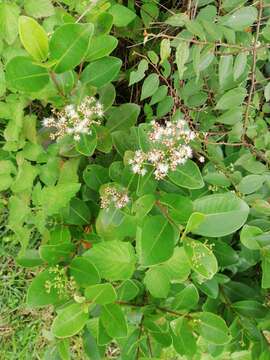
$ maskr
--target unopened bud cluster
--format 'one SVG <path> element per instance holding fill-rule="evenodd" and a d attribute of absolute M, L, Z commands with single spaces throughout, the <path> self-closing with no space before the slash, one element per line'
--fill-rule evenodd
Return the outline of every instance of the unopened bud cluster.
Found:
<path fill-rule="evenodd" d="M 126 190 L 119 190 L 115 187 L 110 185 L 105 188 L 103 193 L 101 197 L 101 208 L 107 208 L 111 205 L 115 206 L 117 208 L 122 208 L 126 206 L 130 200 L 128 196 L 128 194 Z"/>
<path fill-rule="evenodd" d="M 53 290 L 51 289 L 55 289 L 57 293 L 60 297 L 62 297 L 68 294 L 72 294 L 74 293 L 76 289 L 76 285 L 75 280 L 71 277 L 69 280 L 66 274 L 65 268 L 60 268 L 58 264 L 56 266 L 49 269 L 50 273 L 54 274 L 54 278 L 51 280 L 47 280 L 45 283 L 45 289 L 48 294 Z"/>
<path fill-rule="evenodd" d="M 93 97 L 86 97 L 79 106 L 72 105 L 68 105 L 64 107 L 61 111 L 53 110 L 53 116 L 48 118 L 44 118 L 42 123 L 44 127 L 51 128 L 54 130 L 50 135 L 51 140 L 57 140 L 62 138 L 66 135 L 72 135 L 75 141 L 79 141 L 82 134 L 92 134 L 91 125 L 99 125 L 103 114 L 103 108 L 101 104 Z"/>
<path fill-rule="evenodd" d="M 178 165 L 184 165 L 188 159 L 192 157 L 192 149 L 189 144 L 193 140 L 196 138 L 195 132 L 191 131 L 184 120 L 179 120 L 175 122 L 167 121 L 164 126 L 155 121 L 151 122 L 152 128 L 151 132 L 149 134 L 149 139 L 152 144 L 152 149 L 148 152 L 144 152 L 140 150 L 135 151 L 134 158 L 129 160 L 129 164 L 131 165 L 133 173 L 143 176 L 147 173 L 146 165 L 152 165 L 154 168 L 154 175 L 157 180 L 165 178 L 169 171 L 175 171 Z"/>

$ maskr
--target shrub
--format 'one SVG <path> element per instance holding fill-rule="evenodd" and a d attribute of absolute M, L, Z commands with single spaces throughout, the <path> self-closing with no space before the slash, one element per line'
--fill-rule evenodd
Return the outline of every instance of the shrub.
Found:
<path fill-rule="evenodd" d="M 157 359 L 200 359 L 207 358 L 230 359 L 269 359 L 270 221 L 270 178 L 268 168 L 270 159 L 269 106 L 269 44 L 268 3 L 260 0 L 253 4 L 226 0 L 217 4 L 206 0 L 179 5 L 174 1 L 144 0 L 140 2 L 104 0 L 91 2 L 66 0 L 18 1 L 0 2 L 1 57 L 0 70 L 0 111 L 2 144 L 0 166 L 0 187 L 2 191 L 2 213 L 8 211 L 8 228 L 21 247 L 15 261 L 25 268 L 35 268 L 36 275 L 27 292 L 27 306 L 39 308 L 53 305 L 55 313 L 51 328 L 52 341 L 44 359 L 72 359 L 72 336 L 80 334 L 86 358 Z"/>

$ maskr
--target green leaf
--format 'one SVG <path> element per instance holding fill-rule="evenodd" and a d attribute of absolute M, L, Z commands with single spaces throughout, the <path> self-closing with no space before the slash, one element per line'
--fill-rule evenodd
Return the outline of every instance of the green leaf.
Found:
<path fill-rule="evenodd" d="M 175 171 L 170 171 L 168 175 L 168 178 L 175 184 L 181 187 L 187 188 L 190 189 L 199 189 L 203 187 L 204 186 L 204 182 L 199 169 L 197 165 L 191 160 L 187 160 L 187 162 L 183 165 L 178 165 Z"/>
<path fill-rule="evenodd" d="M 48 72 L 45 68 L 35 64 L 33 62 L 30 58 L 19 56 L 13 58 L 7 63 L 6 68 L 6 79 L 9 85 L 17 90 L 28 92 L 35 92 L 39 91 L 47 85 L 49 81 L 49 76 Z"/>
<path fill-rule="evenodd" d="M 185 232 L 186 234 L 190 232 L 192 232 L 197 229 L 200 224 L 202 223 L 205 218 L 205 215 L 201 213 L 195 212 L 193 213 L 192 213 L 188 220 L 187 227 L 186 225 Z"/>
<path fill-rule="evenodd" d="M 139 62 L 138 67 L 138 69 L 134 71 L 131 71 L 130 75 L 129 86 L 130 86 L 138 82 L 144 78 L 145 74 L 145 72 L 148 68 L 148 61 L 144 59 L 143 59 Z"/>
<path fill-rule="evenodd" d="M 0 37 L 10 45 L 14 42 L 17 37 L 18 33 L 18 19 L 19 17 L 20 9 L 15 3 L 11 3 L 1 2 L 0 7 Z"/>
<path fill-rule="evenodd" d="M 93 165 L 88 165 L 85 169 L 83 173 L 83 178 L 86 184 L 89 188 L 98 192 L 101 185 L 110 181 L 108 170 L 108 169 L 101 166 L 102 165 L 95 164 L 91 164 Z"/>
<path fill-rule="evenodd" d="M 76 150 L 80 153 L 85 156 L 91 156 L 94 152 L 97 145 L 97 135 L 95 130 L 93 129 L 91 129 L 91 134 L 80 134 L 80 139 L 77 143 L 76 141 Z"/>
<path fill-rule="evenodd" d="M 87 66 L 83 71 L 81 77 L 82 82 L 99 88 L 109 83 L 115 79 L 119 72 L 121 68 L 122 64 L 122 60 L 118 58 L 110 56 L 108 56 L 101 59 L 95 61 Z"/>
<path fill-rule="evenodd" d="M 230 341 L 231 337 L 230 332 L 224 320 L 219 316 L 215 314 L 208 312 L 202 312 L 199 316 L 199 332 L 202 337 L 210 343 L 212 344 L 219 345 L 224 345 L 228 343 Z"/>
<path fill-rule="evenodd" d="M 191 357 L 195 355 L 197 347 L 196 343 L 196 339 L 193 334 L 192 329 L 189 324 L 187 319 L 185 317 L 181 317 L 172 321 L 170 324 L 172 330 L 171 335 L 172 335 L 173 345 L 175 349 L 180 355 L 189 356 Z"/>
<path fill-rule="evenodd" d="M 159 202 L 167 206 L 169 216 L 177 223 L 184 224 L 186 224 L 189 218 L 193 211 L 193 204 L 189 197 L 174 193 L 165 193 L 165 194 L 161 196 Z"/>
<path fill-rule="evenodd" d="M 112 132 L 119 130 L 125 130 L 136 124 L 136 122 L 140 112 L 140 107 L 136 104 L 131 103 L 127 103 L 121 105 L 117 107 L 113 107 L 108 111 L 106 115 L 107 121 L 106 125 L 110 130 Z"/>
<path fill-rule="evenodd" d="M 253 6 L 249 6 L 247 7 L 242 7 L 227 17 L 226 17 L 224 22 L 223 20 L 223 25 L 227 26 L 237 31 L 241 31 L 250 26 L 256 21 L 257 17 L 257 9 Z"/>
<path fill-rule="evenodd" d="M 70 337 L 78 333 L 85 325 L 88 319 L 88 313 L 82 304 L 74 303 L 64 308 L 57 316 L 54 320 L 52 326 L 52 331 L 53 335 L 59 338 L 63 338 Z"/>
<path fill-rule="evenodd" d="M 35 0 L 24 0 L 24 8 L 27 15 L 37 18 L 41 18 L 48 17 L 54 14 L 55 11 L 53 6 L 50 0 L 39 0 L 38 2 Z"/>
<path fill-rule="evenodd" d="M 89 286 L 85 289 L 85 297 L 92 302 L 101 305 L 105 305 L 110 304 L 116 301 L 117 297 L 116 291 L 115 290 L 113 286 L 109 283 L 103 283 L 101 284 Z"/>
<path fill-rule="evenodd" d="M 128 8 L 124 6 L 119 4 L 116 4 L 111 7 L 110 6 L 109 12 L 113 17 L 113 22 L 115 26 L 120 27 L 125 27 L 135 19 L 136 15 L 136 13 L 132 11 Z"/>
<path fill-rule="evenodd" d="M 23 16 L 19 16 L 19 31 L 20 39 L 24 47 L 33 58 L 37 61 L 43 61 L 47 59 L 49 46 L 48 45 L 48 37 L 44 29 L 33 19 L 29 17 Z"/>
<path fill-rule="evenodd" d="M 242 88 L 236 88 L 226 92 L 219 100 L 216 105 L 216 109 L 221 110 L 225 110 L 230 109 L 233 107 L 235 107 L 241 105 L 243 101 L 246 96 L 246 89 Z"/>
<path fill-rule="evenodd" d="M 84 257 L 82 257 L 76 256 L 71 262 L 69 266 L 70 275 L 74 278 L 77 284 L 83 287 L 86 287 L 100 282 L 100 278 L 99 273 L 94 265 L 90 262 L 88 258 Z"/>
<path fill-rule="evenodd" d="M 106 305 L 102 307 L 100 319 L 105 329 L 109 336 L 113 338 L 122 338 L 127 336 L 127 323 L 121 308 L 118 304 L 109 304 L 111 305 Z"/>
<path fill-rule="evenodd" d="M 264 96 L 266 101 L 269 101 L 270 99 L 270 83 L 269 83 L 265 86 L 264 91 Z"/>
<path fill-rule="evenodd" d="M 190 309 L 194 308 L 198 303 L 199 299 L 199 294 L 197 289 L 193 284 L 189 284 L 182 290 L 176 294 L 172 303 L 172 307 L 177 310 L 181 310 Z"/>
<path fill-rule="evenodd" d="M 102 278 L 113 281 L 116 280 L 125 280 L 130 278 L 134 272 L 136 259 L 133 247 L 130 243 L 114 240 L 112 241 L 99 243 L 94 245 L 92 249 L 84 255 L 95 265 L 99 272 L 101 277 Z"/>
<path fill-rule="evenodd" d="M 128 279 L 123 282 L 122 283 L 117 289 L 117 296 L 120 301 L 129 301 L 135 298 L 138 294 L 140 290 L 140 289 L 136 282 L 132 280 Z"/>
<path fill-rule="evenodd" d="M 188 20 L 188 16 L 184 13 L 178 13 L 180 14 L 175 14 L 171 16 L 166 19 L 165 23 L 172 26 L 179 27 L 184 26 L 187 20 Z"/>
<path fill-rule="evenodd" d="M 254 300 L 242 300 L 244 301 L 233 302 L 232 307 L 235 311 L 241 315 L 246 317 L 250 317 L 253 319 L 257 318 L 262 319 L 266 317 L 268 313 L 268 309 L 259 302 Z"/>
<path fill-rule="evenodd" d="M 155 93 L 159 86 L 159 76 L 156 74 L 150 74 L 144 81 L 142 86 L 141 97 L 140 99 L 141 101 L 151 96 Z"/>
<path fill-rule="evenodd" d="M 107 56 L 117 47 L 118 41 L 116 37 L 109 35 L 99 35 L 101 36 L 94 37 L 91 42 L 85 58 L 86 58 L 87 61 L 93 61 L 104 57 Z"/>
<path fill-rule="evenodd" d="M 56 29 L 52 36 L 50 40 L 49 46 L 50 50 L 50 60 L 57 63 L 54 67 L 54 71 L 57 73 L 62 73 L 72 69 L 80 63 L 83 59 L 88 49 L 89 45 L 94 29 L 93 24 L 65 24 Z"/>
<path fill-rule="evenodd" d="M 40 257 L 49 264 L 52 265 L 58 264 L 58 263 L 67 261 L 68 260 L 72 257 L 72 253 L 75 249 L 75 248 L 74 244 L 68 243 L 59 243 L 61 244 L 46 245 L 42 245 L 39 249 Z"/>
<path fill-rule="evenodd" d="M 148 217 L 141 228 L 138 228 L 137 235 L 137 252 L 138 250 L 141 265 L 145 266 L 149 266 L 161 263 L 169 259 L 173 255 L 174 243 L 174 230 L 172 226 L 163 216 L 158 215 L 156 216 Z"/>
<path fill-rule="evenodd" d="M 238 80 L 244 72 L 246 68 L 247 64 L 247 54 L 244 52 L 242 52 L 238 54 L 235 59 L 233 71 L 233 75 L 234 81 Z"/>
<path fill-rule="evenodd" d="M 74 183 L 68 184 L 59 184 L 55 186 L 49 186 L 42 189 L 40 199 L 40 203 L 41 205 L 48 215 L 52 215 L 58 213 L 60 209 L 64 207 L 68 204 L 72 197 L 74 197 L 80 188 L 80 184 Z"/>
<path fill-rule="evenodd" d="M 225 86 L 223 85 L 226 85 L 228 79 L 228 75 L 232 72 L 233 58 L 233 56 L 231 55 L 226 55 L 226 52 L 225 55 L 220 57 L 219 66 L 219 83 L 221 88 Z"/>
<path fill-rule="evenodd" d="M 211 250 L 208 245 L 196 240 L 190 239 L 185 239 L 184 244 L 184 249 L 188 258 L 191 267 L 194 271 L 202 276 L 207 279 L 211 279 L 215 274 L 218 270 L 218 264 L 216 258 Z"/>
<path fill-rule="evenodd" d="M 35 277 L 28 289 L 27 295 L 27 299 L 26 301 L 29 306 L 34 307 L 41 307 L 46 306 L 50 304 L 54 304 L 58 303 L 61 299 L 60 295 L 55 287 L 51 287 L 50 291 L 47 291 L 46 287 L 46 283 L 54 282 L 56 275 L 54 272 L 50 272 L 50 269 L 46 269 Z"/>
<path fill-rule="evenodd" d="M 216 237 L 228 235 L 238 230 L 245 223 L 249 213 L 249 206 L 242 200 L 229 192 L 224 194 L 216 194 L 198 198 L 194 203 L 194 211 L 206 214 L 205 220 L 192 232 L 203 236 Z"/>
<path fill-rule="evenodd" d="M 269 289 L 270 287 L 270 257 L 268 256 L 263 256 L 262 259 L 262 285 L 261 285 L 263 289 Z"/>
<path fill-rule="evenodd" d="M 183 247 L 175 247 L 173 255 L 169 260 L 160 265 L 167 273 L 171 281 L 184 282 L 188 277 L 190 273 L 191 269 L 188 258 L 185 252 Z"/>
<path fill-rule="evenodd" d="M 243 178 L 242 179 L 238 185 L 238 189 L 241 193 L 245 194 L 249 194 L 253 193 L 261 188 L 265 180 L 263 176 L 261 175 L 248 175 Z"/>
<path fill-rule="evenodd" d="M 78 198 L 73 198 L 70 202 L 70 203 L 62 212 L 63 219 L 66 224 L 77 225 L 85 225 L 89 224 L 91 217 L 91 213 L 89 208 L 85 202 Z"/>
<path fill-rule="evenodd" d="M 168 295 L 170 288 L 170 280 L 168 275 L 165 269 L 161 267 L 154 267 L 149 269 L 148 269 L 145 275 L 144 279 L 144 283 L 147 289 L 153 297 L 160 298 L 166 298 Z"/>
<path fill-rule="evenodd" d="M 179 78 L 181 80 L 186 69 L 186 67 L 185 65 L 189 57 L 189 42 L 185 41 L 180 41 L 177 47 L 176 52 L 176 62 L 178 70 Z"/>

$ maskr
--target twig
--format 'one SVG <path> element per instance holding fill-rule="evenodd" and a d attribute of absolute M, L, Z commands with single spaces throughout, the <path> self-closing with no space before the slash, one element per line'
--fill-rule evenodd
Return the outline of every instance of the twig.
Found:
<path fill-rule="evenodd" d="M 263 9 L 263 0 L 259 0 L 259 8 L 257 20 L 257 24 L 254 42 L 253 47 L 253 57 L 251 75 L 251 84 L 246 107 L 245 111 L 242 138 L 244 142 L 244 140 L 246 136 L 247 126 L 248 126 L 249 112 L 255 86 L 256 78 L 256 70 L 257 50 L 258 49 L 257 44 L 258 40 L 260 31 L 261 21 Z"/>

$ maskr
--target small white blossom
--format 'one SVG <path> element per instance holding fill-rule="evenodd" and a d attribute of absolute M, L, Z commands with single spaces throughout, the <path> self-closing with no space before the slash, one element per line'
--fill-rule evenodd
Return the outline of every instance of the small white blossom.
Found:
<path fill-rule="evenodd" d="M 199 162 L 202 163 L 206 162 L 205 161 L 205 158 L 202 156 L 199 157 Z"/>
<path fill-rule="evenodd" d="M 127 190 L 120 190 L 116 189 L 116 187 L 112 185 L 109 185 L 105 188 L 104 192 L 101 197 L 101 208 L 108 208 L 110 205 L 114 205 L 117 209 L 118 207 L 119 209 L 124 207 L 128 204 L 130 200 L 126 191 Z"/>
<path fill-rule="evenodd" d="M 63 110 L 59 111 L 53 110 L 54 117 L 46 118 L 42 121 L 44 127 L 54 128 L 54 132 L 50 134 L 51 139 L 60 139 L 66 135 L 74 134 L 73 139 L 79 142 L 81 134 L 91 134 L 91 126 L 96 125 L 100 125 L 100 119 L 103 115 L 103 108 L 101 104 L 93 97 L 86 97 L 78 107 L 72 104 L 65 106 Z"/>

